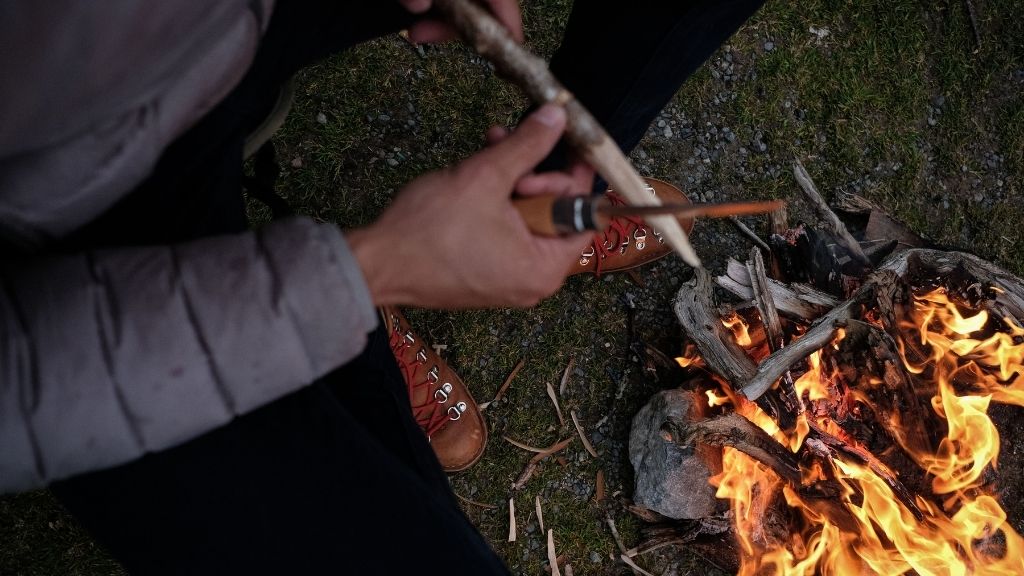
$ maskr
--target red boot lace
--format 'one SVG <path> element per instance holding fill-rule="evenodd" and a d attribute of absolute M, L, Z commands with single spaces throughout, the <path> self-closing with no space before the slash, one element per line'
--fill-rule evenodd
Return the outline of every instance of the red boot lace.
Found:
<path fill-rule="evenodd" d="M 395 329 L 390 331 L 390 346 L 399 366 L 406 384 L 411 404 L 417 392 L 424 387 L 428 388 L 427 400 L 420 404 L 411 406 L 417 423 L 429 437 L 441 429 L 449 420 L 447 411 L 443 410 L 441 404 L 435 400 L 434 394 L 437 390 L 430 387 L 436 387 L 440 381 L 432 382 L 427 375 L 420 376 L 421 369 L 426 365 L 419 362 L 411 363 L 405 360 L 404 353 L 412 347 L 412 342 L 399 332 Z"/>
<path fill-rule="evenodd" d="M 593 257 L 597 259 L 596 276 L 600 277 L 602 270 L 602 262 L 610 254 L 618 250 L 623 250 L 628 247 L 631 239 L 631 231 L 645 226 L 643 220 L 637 217 L 612 217 L 608 227 L 602 232 L 595 233 L 592 245 Z M 613 205 L 622 205 L 626 204 L 622 197 L 613 191 L 607 191 L 606 196 Z"/>

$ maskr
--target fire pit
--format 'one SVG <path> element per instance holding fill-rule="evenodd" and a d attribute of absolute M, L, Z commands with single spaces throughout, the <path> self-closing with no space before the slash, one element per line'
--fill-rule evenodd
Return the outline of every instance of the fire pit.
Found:
<path fill-rule="evenodd" d="M 996 404 L 1024 405 L 1024 281 L 968 254 L 920 249 L 899 252 L 878 265 L 858 264 L 859 275 L 831 274 L 831 294 L 769 279 L 757 248 L 745 266 L 735 261 L 717 283 L 741 297 L 741 304 L 722 310 L 712 302 L 712 277 L 702 269 L 679 293 L 674 310 L 692 343 L 678 361 L 689 377 L 682 391 L 687 409 L 659 410 L 661 440 L 676 447 L 675 458 L 698 504 L 683 508 L 689 522 L 672 523 L 640 506 L 635 512 L 657 523 L 648 530 L 647 548 L 670 542 L 698 543 L 709 535 L 716 535 L 714 556 L 731 555 L 737 562 L 722 562 L 742 574 L 1024 574 L 1024 540 L 1009 522 L 998 499 L 1000 435 L 988 409 Z M 711 484 L 718 507 L 700 499 L 701 486 Z M 650 405 L 634 420 L 634 429 L 653 418 Z M 662 510 L 638 489 L 637 503 Z M 654 482 L 638 470 L 637 486 Z"/>

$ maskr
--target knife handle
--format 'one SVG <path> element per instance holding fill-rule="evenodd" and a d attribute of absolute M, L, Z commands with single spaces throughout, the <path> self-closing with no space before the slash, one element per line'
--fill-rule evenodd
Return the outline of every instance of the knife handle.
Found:
<path fill-rule="evenodd" d="M 513 199 L 513 204 L 533 234 L 543 236 L 562 236 L 586 231 L 603 230 L 608 224 L 608 218 L 597 212 L 597 204 L 608 201 L 602 197 L 586 196 L 559 196 L 546 194 Z"/>

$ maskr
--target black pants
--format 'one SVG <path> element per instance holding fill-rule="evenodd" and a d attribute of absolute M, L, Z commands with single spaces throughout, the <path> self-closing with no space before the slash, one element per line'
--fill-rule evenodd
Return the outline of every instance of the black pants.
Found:
<path fill-rule="evenodd" d="M 413 418 L 405 387 L 384 336 L 378 329 L 360 357 L 304 389 L 188 443 L 116 468 L 84 475 L 53 485 L 53 492 L 133 574 L 506 574 L 506 568 L 460 511 L 437 460 Z M 179 242 L 207 235 L 242 231 L 246 226 L 241 191 L 241 153 L 243 140 L 271 108 L 279 86 L 300 68 L 328 54 L 407 25 L 410 19 L 392 0 L 324 1 L 279 2 L 253 66 L 238 87 L 208 116 L 168 148 L 151 177 L 121 203 L 65 242 L 68 250 L 100 246 Z M 702 1 L 635 0 L 625 8 L 617 1 L 580 0 L 574 7 L 563 45 L 551 63 L 554 70 L 627 151 L 638 143 L 646 128 L 683 82 L 764 0 Z M 548 166 L 564 161 L 555 153 Z"/>

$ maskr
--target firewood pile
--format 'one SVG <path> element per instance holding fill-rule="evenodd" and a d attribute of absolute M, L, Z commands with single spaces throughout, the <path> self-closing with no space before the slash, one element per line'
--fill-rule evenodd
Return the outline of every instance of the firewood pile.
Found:
<path fill-rule="evenodd" d="M 717 279 L 701 267 L 679 292 L 673 308 L 690 344 L 679 362 L 688 377 L 681 387 L 658 395 L 635 417 L 629 452 L 638 476 L 633 512 L 649 523 L 639 553 L 673 543 L 688 543 L 724 569 L 745 574 L 1024 574 L 1024 543 L 999 503 L 999 430 L 1012 422 L 994 422 L 988 407 L 1000 404 L 1024 407 L 1024 281 L 973 255 L 929 248 L 876 207 L 857 197 L 844 197 L 842 210 L 867 220 L 863 240 L 856 240 L 820 196 L 799 162 L 793 171 L 817 214 L 817 224 L 790 227 L 784 213 L 773 214 L 769 251 L 754 247 L 745 262 L 733 261 Z"/>

